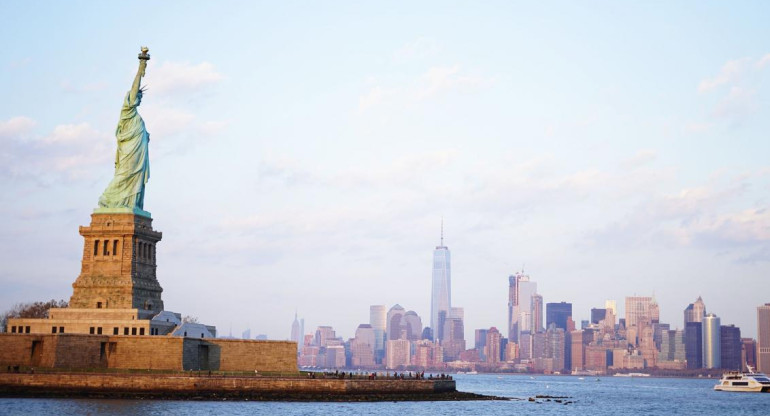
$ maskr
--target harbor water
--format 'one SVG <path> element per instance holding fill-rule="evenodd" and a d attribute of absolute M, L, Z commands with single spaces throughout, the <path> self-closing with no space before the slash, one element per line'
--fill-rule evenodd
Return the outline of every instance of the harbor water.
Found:
<path fill-rule="evenodd" d="M 194 401 L 54 399 L 0 399 L 0 415 L 100 415 L 104 414 L 125 415 L 345 415 L 542 415 L 581 414 L 604 415 L 638 414 L 653 415 L 770 415 L 770 394 L 717 392 L 712 389 L 717 379 L 695 379 L 608 377 L 545 376 L 480 374 L 456 376 L 458 390 L 512 398 L 510 401 L 337 403 Z"/>

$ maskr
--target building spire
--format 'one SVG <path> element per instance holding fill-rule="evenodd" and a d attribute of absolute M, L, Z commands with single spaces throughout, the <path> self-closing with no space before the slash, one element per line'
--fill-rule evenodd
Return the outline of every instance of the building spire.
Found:
<path fill-rule="evenodd" d="M 444 239 L 443 222 L 443 217 L 442 215 L 441 222 L 441 241 L 440 246 L 444 247 Z"/>

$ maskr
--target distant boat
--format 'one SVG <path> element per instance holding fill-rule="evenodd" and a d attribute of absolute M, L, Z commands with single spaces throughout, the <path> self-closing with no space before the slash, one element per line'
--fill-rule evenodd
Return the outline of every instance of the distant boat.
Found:
<path fill-rule="evenodd" d="M 724 373 L 718 384 L 714 386 L 714 391 L 748 392 L 770 392 L 770 380 L 765 374 L 754 372 L 752 366 L 747 366 L 749 371 L 745 372 L 732 371 Z"/>
<path fill-rule="evenodd" d="M 580 370 L 576 367 L 571 373 L 571 375 L 584 376 L 594 376 L 599 375 L 599 371 L 589 370 Z"/>
<path fill-rule="evenodd" d="M 646 373 L 640 373 L 636 372 L 634 373 L 617 373 L 613 375 L 616 377 L 648 377 L 651 375 Z"/>

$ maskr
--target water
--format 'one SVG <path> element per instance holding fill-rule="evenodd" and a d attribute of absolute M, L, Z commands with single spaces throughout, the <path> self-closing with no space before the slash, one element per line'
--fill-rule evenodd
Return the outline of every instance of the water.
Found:
<path fill-rule="evenodd" d="M 33 399 L 0 399 L 0 415 L 100 415 L 104 414 L 125 415 L 302 415 L 391 415 L 396 416 L 433 414 L 440 415 L 563 415 L 584 414 L 617 416 L 622 414 L 663 415 L 770 415 L 770 393 L 763 394 L 715 392 L 712 388 L 716 381 L 712 379 L 672 379 L 601 377 L 599 382 L 595 377 L 546 376 L 510 375 L 457 375 L 458 390 L 523 399 L 513 401 L 342 403 L 226 402 L 117 400 Z M 567 396 L 572 403 L 567 405 L 541 399 L 536 402 L 525 400 L 536 395 Z"/>

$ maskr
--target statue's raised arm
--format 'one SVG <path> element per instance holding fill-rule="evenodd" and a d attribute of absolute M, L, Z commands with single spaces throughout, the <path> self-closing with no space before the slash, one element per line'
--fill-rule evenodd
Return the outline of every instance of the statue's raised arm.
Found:
<path fill-rule="evenodd" d="M 107 188 L 99 199 L 99 209 L 127 208 L 148 215 L 143 209 L 145 185 L 149 178 L 149 161 L 148 150 L 149 136 L 143 120 L 136 109 L 141 103 L 143 92 L 141 88 L 141 79 L 145 74 L 147 62 L 150 58 L 147 47 L 142 47 L 139 56 L 139 67 L 131 88 L 124 99 L 116 132 L 117 145 L 114 176 Z"/>
<path fill-rule="evenodd" d="M 138 57 L 139 61 L 139 67 L 136 75 L 131 89 L 129 93 L 130 102 L 135 102 L 137 96 L 141 90 L 141 78 L 145 76 L 145 72 L 148 60 L 150 59 L 149 50 L 147 47 L 142 47 L 141 52 Z"/>

